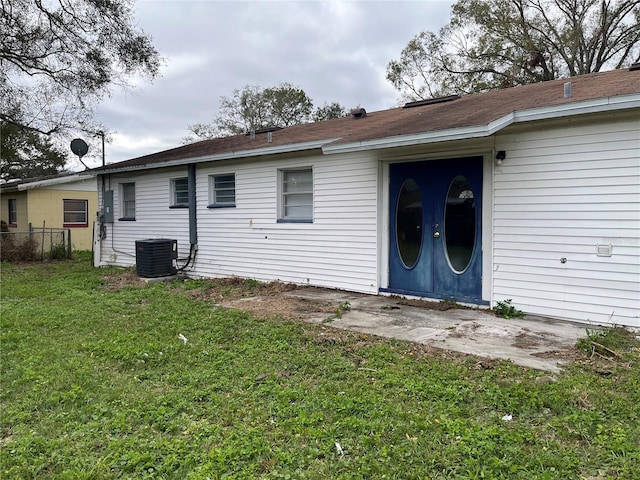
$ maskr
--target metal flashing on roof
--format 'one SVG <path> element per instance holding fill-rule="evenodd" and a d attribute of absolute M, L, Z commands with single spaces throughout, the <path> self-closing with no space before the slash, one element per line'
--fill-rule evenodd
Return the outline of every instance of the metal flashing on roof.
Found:
<path fill-rule="evenodd" d="M 261 129 L 255 130 L 251 130 L 245 134 L 247 136 L 265 133 L 275 132 L 274 131 L 280 130 L 284 127 L 276 126 L 271 126 L 273 127 L 268 127 Z"/>
<path fill-rule="evenodd" d="M 405 103 L 404 108 L 412 108 L 416 107 L 436 104 L 448 102 L 456 100 L 461 97 L 458 95 L 451 95 L 421 100 Z"/>

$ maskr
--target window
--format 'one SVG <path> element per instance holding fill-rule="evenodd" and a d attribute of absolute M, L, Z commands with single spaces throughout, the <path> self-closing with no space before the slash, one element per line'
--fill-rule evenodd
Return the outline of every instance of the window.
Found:
<path fill-rule="evenodd" d="M 222 175 L 213 175 L 209 177 L 210 208 L 221 207 L 231 207 L 235 206 L 235 174 L 226 174 Z"/>
<path fill-rule="evenodd" d="M 184 176 L 184 178 L 171 179 L 172 203 L 171 207 L 187 207 L 189 199 L 188 178 Z"/>
<path fill-rule="evenodd" d="M 88 227 L 88 200 L 74 199 L 63 199 L 63 227 Z"/>
<path fill-rule="evenodd" d="M 125 183 L 121 185 L 121 189 L 120 191 L 122 200 L 121 205 L 121 212 L 122 216 L 119 220 L 135 220 L 135 183 Z"/>
<path fill-rule="evenodd" d="M 17 199 L 9 199 L 8 202 L 8 216 L 9 222 L 7 222 L 11 225 L 17 225 Z"/>
<path fill-rule="evenodd" d="M 313 220 L 313 177 L 311 167 L 306 169 L 288 170 L 281 171 L 281 187 L 280 210 L 279 221 L 310 222 Z"/>

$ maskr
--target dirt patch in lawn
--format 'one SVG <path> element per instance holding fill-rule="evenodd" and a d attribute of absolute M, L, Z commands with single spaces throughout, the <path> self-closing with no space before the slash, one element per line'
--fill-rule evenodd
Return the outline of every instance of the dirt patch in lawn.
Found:
<path fill-rule="evenodd" d="M 223 301 L 221 305 L 228 308 L 235 308 L 240 310 L 249 312 L 255 316 L 262 317 L 276 316 L 282 318 L 292 320 L 304 320 L 311 316 L 324 315 L 328 318 L 339 312 L 339 306 L 333 302 L 307 299 L 290 296 L 285 297 L 281 295 L 282 291 L 275 294 L 257 296 Z"/>
<path fill-rule="evenodd" d="M 145 286 L 146 282 L 139 278 L 135 268 L 125 268 L 117 272 L 106 274 L 103 277 L 102 289 L 113 291 L 119 290 L 123 288 L 132 286 L 139 287 Z"/>
<path fill-rule="evenodd" d="M 311 288 L 277 281 L 264 283 L 253 280 L 235 277 L 226 278 L 193 280 L 188 283 L 177 283 L 174 291 L 187 295 L 196 300 L 208 301 L 226 308 L 234 308 L 245 311 L 259 317 L 265 317 L 274 316 L 290 320 L 304 320 L 311 316 L 325 315 L 329 317 L 339 311 L 339 305 L 335 302 L 302 298 L 284 295 L 288 293 L 302 288 Z M 137 274 L 135 268 L 127 268 L 115 273 L 105 274 L 103 284 L 104 289 L 113 291 L 128 287 L 143 287 L 152 282 L 164 280 L 160 279 L 141 279 Z M 177 281 L 173 278 L 166 281 Z"/>
<path fill-rule="evenodd" d="M 324 315 L 328 318 L 340 316 L 345 310 L 345 305 L 340 302 L 327 300 L 320 300 L 287 294 L 294 291 L 320 292 L 327 289 L 297 285 L 278 281 L 265 283 L 238 277 L 228 277 L 224 278 L 192 280 L 193 286 L 185 289 L 182 285 L 176 287 L 175 291 L 179 291 L 197 300 L 210 301 L 223 307 L 240 309 L 261 317 L 275 316 L 292 320 L 304 320 Z M 138 276 L 135 268 L 125 268 L 118 272 L 104 275 L 103 288 L 107 290 L 117 290 L 127 287 L 143 287 L 151 282 L 163 280 L 161 279 L 143 279 Z M 456 303 L 443 301 L 437 302 L 391 296 L 391 304 L 386 307 L 390 309 L 397 309 L 403 306 L 416 307 L 437 311 L 446 311 L 464 307 Z M 175 281 L 174 277 L 166 281 Z"/>
<path fill-rule="evenodd" d="M 372 336 L 396 338 L 414 342 L 416 352 L 429 355 L 436 350 L 441 356 L 445 351 L 474 355 L 481 357 L 509 359 L 515 363 L 543 370 L 558 371 L 558 364 L 576 360 L 581 355 L 575 348 L 575 343 L 583 329 L 537 317 L 514 320 L 502 319 L 485 310 L 469 308 L 452 302 L 386 297 L 297 285 L 277 281 L 267 283 L 236 277 L 213 279 L 191 279 L 184 281 L 174 278 L 168 280 L 174 292 L 202 301 L 206 301 L 223 308 L 231 308 L 245 311 L 258 318 L 273 318 L 319 324 L 330 323 L 334 333 L 327 336 L 328 330 L 319 338 L 323 342 L 340 335 L 335 328 Z M 103 288 L 111 290 L 134 286 L 140 287 L 160 279 L 139 279 L 134 269 L 124 269 L 120 272 L 105 275 Z M 486 359 L 478 368 L 492 368 Z"/>

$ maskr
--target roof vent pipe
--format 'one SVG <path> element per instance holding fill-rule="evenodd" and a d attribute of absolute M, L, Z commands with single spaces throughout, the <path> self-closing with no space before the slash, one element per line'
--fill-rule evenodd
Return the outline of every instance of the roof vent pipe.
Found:
<path fill-rule="evenodd" d="M 267 142 L 270 143 L 272 142 L 273 137 L 273 133 L 271 132 L 267 132 Z"/>
<path fill-rule="evenodd" d="M 567 82 L 565 83 L 564 84 L 564 98 L 571 98 L 572 96 L 572 84 L 571 82 Z"/>
<path fill-rule="evenodd" d="M 354 119 L 358 119 L 363 118 L 367 116 L 366 110 L 363 108 L 355 108 L 350 110 L 351 115 Z"/>

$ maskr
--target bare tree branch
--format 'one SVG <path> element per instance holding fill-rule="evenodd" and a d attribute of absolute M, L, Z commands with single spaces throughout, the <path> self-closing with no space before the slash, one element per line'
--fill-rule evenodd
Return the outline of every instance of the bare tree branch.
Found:
<path fill-rule="evenodd" d="M 127 86 L 130 75 L 141 75 L 152 79 L 158 75 L 162 60 L 152 44 L 149 36 L 135 26 L 131 0 L 0 0 L 0 101 L 3 105 L 2 120 L 41 133 L 51 134 L 84 127 L 92 122 L 93 106 L 115 86 Z"/>
<path fill-rule="evenodd" d="M 628 65 L 640 58 L 640 0 L 459 0 L 452 7 L 451 21 L 437 33 L 423 32 L 412 39 L 403 50 L 398 60 L 392 60 L 387 67 L 387 78 L 405 99 L 418 99 L 428 95 L 444 95 L 493 89 L 589 73 Z"/>

